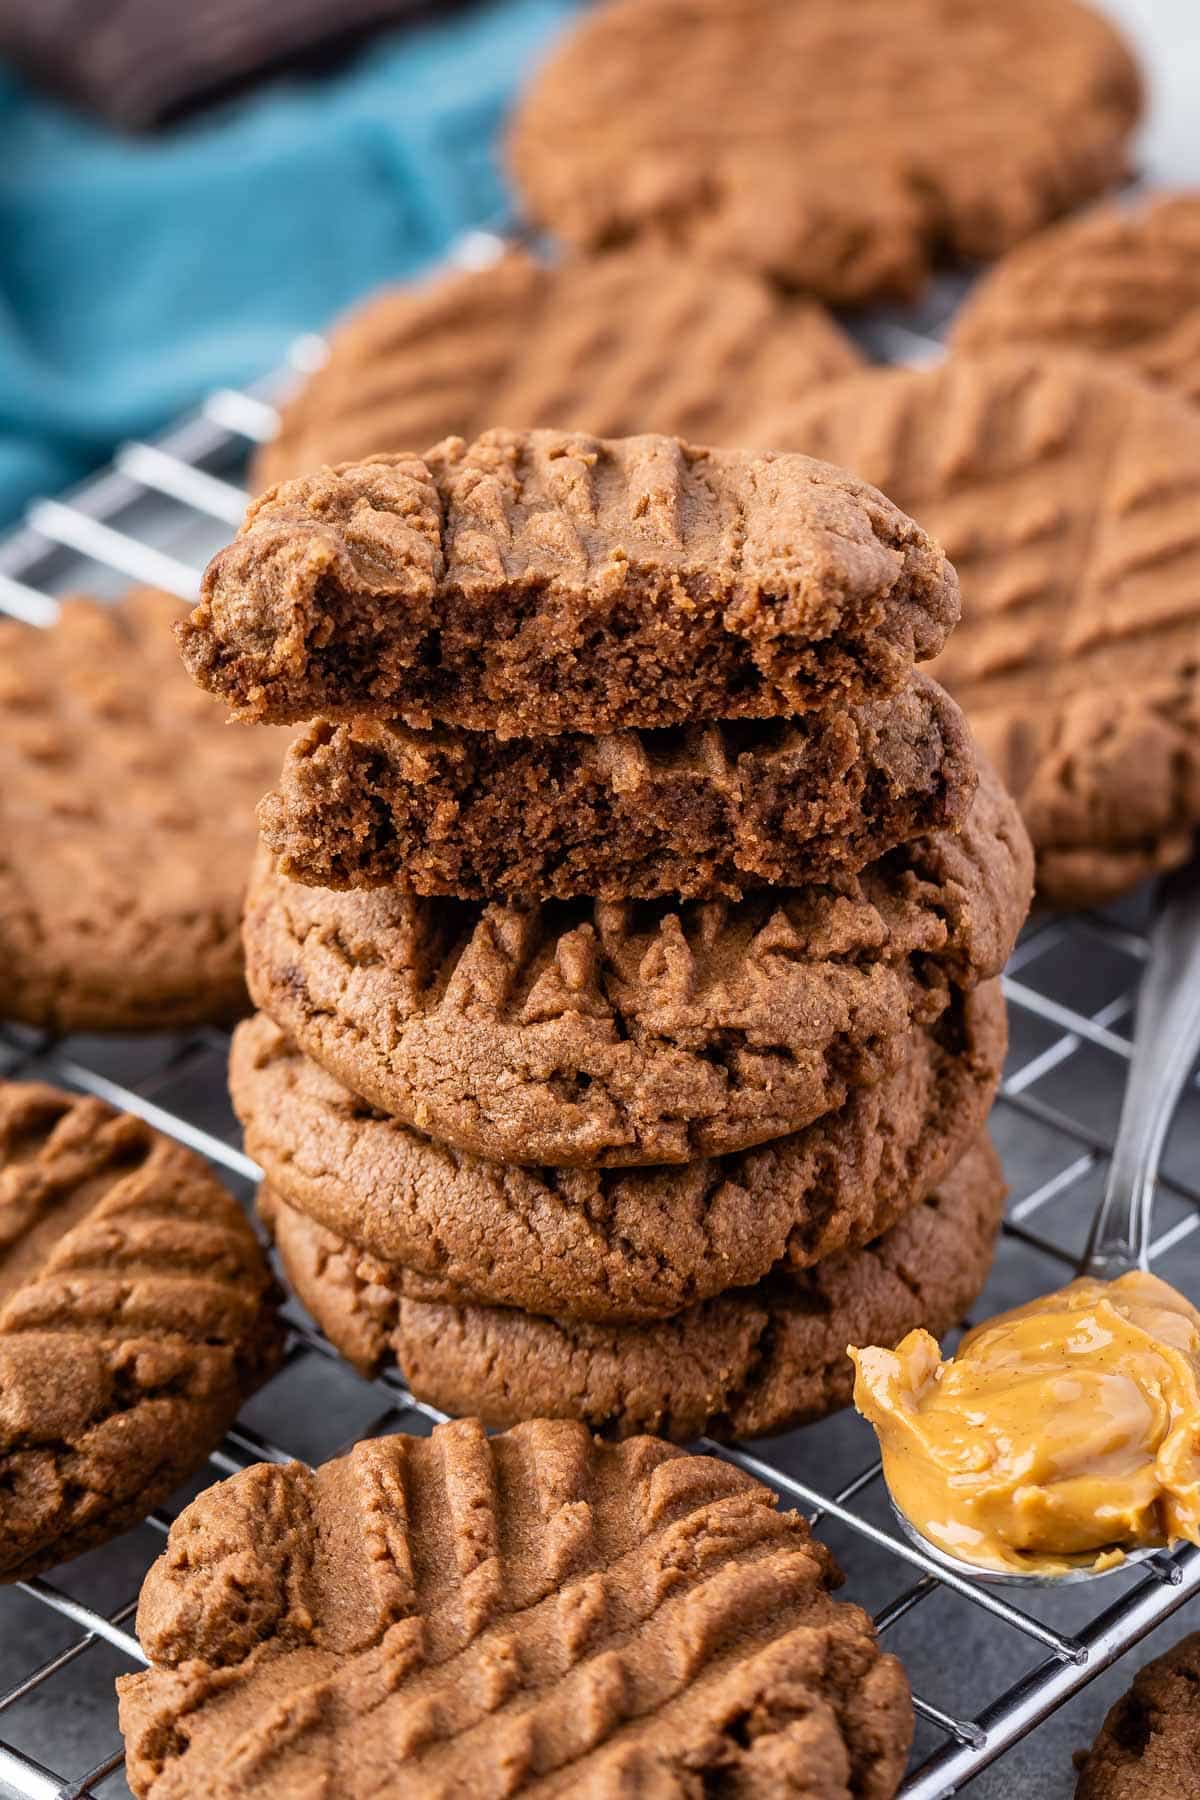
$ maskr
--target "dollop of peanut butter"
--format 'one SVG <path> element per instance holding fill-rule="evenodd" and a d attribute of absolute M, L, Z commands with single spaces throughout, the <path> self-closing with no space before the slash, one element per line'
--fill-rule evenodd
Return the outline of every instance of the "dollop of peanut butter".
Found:
<path fill-rule="evenodd" d="M 854 1403 L 879 1434 L 885 1479 L 896 1504 L 928 1540 L 953 1555 L 987 1569 L 1056 1575 L 1076 1567 L 1107 1568 L 1134 1547 L 1200 1540 L 1200 1312 L 1178 1291 L 1149 1273 L 1134 1272 L 1111 1282 L 1085 1278 L 972 1329 L 951 1360 L 941 1361 L 937 1342 L 924 1330 L 911 1331 L 894 1351 L 876 1347 L 849 1350 L 856 1367 Z"/>

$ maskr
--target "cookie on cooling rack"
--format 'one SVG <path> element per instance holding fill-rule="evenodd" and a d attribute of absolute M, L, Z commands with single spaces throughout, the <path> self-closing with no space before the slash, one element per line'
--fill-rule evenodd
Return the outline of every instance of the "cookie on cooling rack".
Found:
<path fill-rule="evenodd" d="M 188 669 L 241 716 L 267 721 L 370 715 L 426 727 L 432 720 L 514 736 L 675 726 L 699 719 L 771 716 L 896 692 L 918 661 L 935 654 L 959 617 L 958 584 L 938 546 L 881 495 L 846 474 L 800 458 L 700 449 L 665 436 L 604 440 L 579 434 L 495 430 L 472 443 L 450 438 L 424 457 L 373 458 L 285 483 L 251 506 L 238 538 L 214 558 L 204 577 L 201 603 L 178 633 Z"/>
<path fill-rule="evenodd" d="M 1096 904 L 1189 857 L 1200 809 L 1200 411 L 1100 358 L 1020 347 L 951 357 L 937 369 L 876 371 L 853 377 L 763 426 L 770 440 L 841 462 L 881 485 L 937 535 L 959 571 L 964 619 L 935 666 L 1020 806 L 1037 851 L 1039 898 L 1065 906 Z"/>
<path fill-rule="evenodd" d="M 58 623 L 45 630 L 11 620 L 0 621 L 0 1015 L 56 1030 L 146 1030 L 232 1020 L 246 1010 L 239 931 L 240 910 L 254 842 L 254 807 L 277 774 L 286 734 L 234 730 L 180 670 L 170 628 L 185 609 L 167 594 L 139 590 L 114 606 L 77 598 L 64 603 Z"/>
<path fill-rule="evenodd" d="M 250 478 L 255 492 L 329 464 L 432 444 L 454 434 L 469 440 L 498 420 L 510 426 L 584 429 L 608 438 L 650 430 L 716 444 L 743 444 L 746 424 L 768 403 L 794 397 L 861 364 L 861 355 L 818 303 L 806 298 L 783 298 L 755 275 L 726 268 L 697 270 L 677 254 L 637 247 L 597 257 L 576 257 L 551 265 L 513 247 L 488 267 L 382 290 L 333 327 L 328 360 L 284 407 L 278 436 L 260 451 Z"/>
<path fill-rule="evenodd" d="M 622 1445 L 600 1445 L 579 1425 L 541 1419 L 489 1440 L 476 1419 L 440 1425 L 427 1440 L 398 1435 L 357 1444 L 347 1457 L 318 1468 L 259 1464 L 206 1491 L 180 1517 L 143 1587 L 136 1624 L 151 1667 L 117 1682 L 130 1783 L 137 1800 L 249 1800 L 249 1795 L 323 1792 L 350 1800 L 401 1790 L 407 1795 L 574 1793 L 634 1795 L 722 1789 L 756 1800 L 796 1791 L 892 1800 L 902 1776 L 912 1731 L 912 1703 L 900 1661 L 882 1652 L 865 1613 L 830 1596 L 841 1574 L 798 1513 L 778 1511 L 775 1493 L 730 1466 L 644 1437 Z"/>
<path fill-rule="evenodd" d="M 269 1268 L 242 1211 L 199 1158 L 131 1116 L 39 1083 L 0 1083 L 0 1580 L 19 1580 L 110 1539 L 135 1523 L 203 1465 L 251 1391 L 273 1370 L 283 1346 Z"/>
<path fill-rule="evenodd" d="M 809 887 L 754 891 L 741 901 L 493 904 L 417 899 L 389 889 L 335 892 L 286 881 L 261 851 L 248 894 L 244 928 L 248 983 L 258 1006 L 310 1057 L 371 1104 L 448 1145 L 499 1161 L 560 1166 L 677 1163 L 735 1151 L 797 1131 L 901 1064 L 912 1028 L 936 1020 L 955 986 L 971 987 L 1000 973 L 1028 908 L 1033 858 L 1016 809 L 987 768 L 962 832 L 936 832 L 898 848 L 856 875 Z"/>
<path fill-rule="evenodd" d="M 330 888 L 390 886 L 418 894 L 479 898 L 565 899 L 584 894 L 603 900 L 680 896 L 741 898 L 745 889 L 770 884 L 797 885 L 855 871 L 899 843 L 932 830 L 961 824 L 977 784 L 974 752 L 960 710 L 935 683 L 919 675 L 894 699 L 778 720 L 699 724 L 670 731 L 507 739 L 444 727 L 421 733 L 388 721 L 316 722 L 291 745 L 278 788 L 259 805 L 260 830 L 283 875 Z"/>
<path fill-rule="evenodd" d="M 650 1431 L 685 1442 L 700 1436 L 743 1437 L 772 1434 L 824 1417 L 850 1403 L 854 1371 L 845 1350 L 849 1343 L 893 1343 L 921 1325 L 938 1337 L 958 1323 L 987 1281 L 1003 1208 L 1005 1185 L 997 1156 L 985 1135 L 917 1206 L 871 1245 L 835 1253 L 809 1269 L 775 1273 L 754 1288 L 728 1291 L 669 1318 L 632 1325 L 569 1322 L 510 1309 L 440 1299 L 438 1284 L 356 1250 L 269 1193 L 260 1199 L 291 1286 L 338 1350 L 365 1375 L 394 1359 L 416 1397 L 450 1413 L 474 1409 L 492 1427 L 542 1415 L 573 1418 L 608 1436 Z"/>
<path fill-rule="evenodd" d="M 955 323 L 951 340 L 955 350 L 978 351 L 1021 342 L 1068 350 L 1087 349 L 1122 363 L 1145 378 L 1200 403 L 1200 192 L 1158 194 L 1137 203 L 1105 206 L 1046 231 L 1002 262 L 975 287 Z"/>
<path fill-rule="evenodd" d="M 1194 1633 L 1139 1670 L 1129 1691 L 1111 1708 L 1090 1751 L 1081 1765 L 1075 1800 L 1194 1800 L 1200 1768 L 1200 1633 Z"/>
<path fill-rule="evenodd" d="M 993 257 L 1125 174 L 1128 139 L 1142 107 L 1138 66 L 1110 23 L 1075 0 L 958 0 L 888 0 L 846 9 L 835 0 L 609 0 L 577 22 L 533 79 L 510 128 L 509 163 L 521 198 L 535 222 L 570 244 L 597 248 L 639 238 L 765 271 L 787 286 L 847 304 L 918 290 L 939 252 L 975 259 Z"/>
<path fill-rule="evenodd" d="M 375 1256 L 435 1280 L 440 1294 L 574 1319 L 627 1322 L 667 1315 L 725 1290 L 752 1284 L 779 1263 L 798 1269 L 876 1237 L 924 1197 L 979 1135 L 997 1085 L 1005 1048 L 1004 1005 L 995 982 L 954 998 L 933 1027 L 914 1032 L 899 1070 L 800 1133 L 740 1154 L 673 1167 L 606 1170 L 509 1167 L 453 1152 L 368 1107 L 304 1056 L 263 1015 L 238 1027 L 231 1056 L 230 1087 L 245 1128 L 247 1149 L 283 1202 Z"/>

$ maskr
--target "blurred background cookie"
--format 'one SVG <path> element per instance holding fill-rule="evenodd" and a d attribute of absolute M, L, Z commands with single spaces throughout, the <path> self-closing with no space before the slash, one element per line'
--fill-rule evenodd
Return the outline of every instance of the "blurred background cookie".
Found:
<path fill-rule="evenodd" d="M 554 264 L 513 246 L 485 269 L 444 273 L 425 283 L 385 289 L 333 326 L 327 361 L 284 406 L 278 435 L 258 454 L 250 475 L 254 491 L 333 462 L 358 461 L 374 453 L 422 449 L 454 434 L 470 440 L 493 424 L 581 430 L 609 438 L 656 431 L 710 444 L 738 444 L 764 405 L 795 397 L 860 365 L 863 357 L 816 300 L 781 297 L 752 272 L 700 266 L 663 250 L 637 247 L 603 256 L 575 256 Z"/>
<path fill-rule="evenodd" d="M 608 0 L 561 42 L 527 88 L 510 125 L 509 162 L 519 194 L 533 221 L 575 246 L 601 248 L 641 237 L 768 273 L 783 284 L 844 304 L 920 290 L 936 257 L 995 258 L 1048 221 L 1121 178 L 1127 167 L 1128 138 L 1141 110 L 1141 80 L 1132 55 L 1108 21 L 1074 0 L 963 0 L 951 7 L 929 0 L 696 0 Z"/>
<path fill-rule="evenodd" d="M 1046 903 L 1096 905 L 1187 859 L 1200 817 L 1200 413 L 1177 395 L 1150 386 L 1116 359 L 1017 345 L 989 352 L 953 354 L 938 368 L 871 370 L 762 425 L 766 440 L 835 460 L 878 483 L 940 540 L 960 575 L 963 621 L 933 670 L 953 695 L 1021 808 L 1036 848 L 1038 894 Z"/>
<path fill-rule="evenodd" d="M 1196 402 L 1200 400 L 1200 191 L 1159 194 L 1097 209 L 1046 231 L 1006 258 L 973 289 L 955 321 L 950 340 L 955 351 L 984 350 L 1011 343 L 1096 352 Z"/>
<path fill-rule="evenodd" d="M 141 589 L 115 605 L 71 599 L 48 630 L 0 619 L 0 1015 L 59 1031 L 160 1029 L 235 1018 L 246 1009 L 239 930 L 240 912 L 255 837 L 254 806 L 276 777 L 287 733 L 246 731 L 226 723 L 220 706 L 198 693 L 181 668 L 170 627 L 184 609 L 169 595 Z"/>

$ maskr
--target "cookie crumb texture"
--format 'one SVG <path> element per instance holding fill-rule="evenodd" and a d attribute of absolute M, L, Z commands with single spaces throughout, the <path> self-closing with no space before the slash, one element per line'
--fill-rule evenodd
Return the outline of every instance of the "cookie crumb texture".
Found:
<path fill-rule="evenodd" d="M 1110 1709 L 1096 1741 L 1082 1765 L 1075 1800 L 1194 1800 L 1200 1771 L 1200 1633 L 1188 1637 L 1138 1671 L 1130 1690 Z"/>
<path fill-rule="evenodd" d="M 244 926 L 248 982 L 257 1004 L 306 1054 L 371 1104 L 445 1144 L 499 1161 L 559 1166 L 678 1163 L 739 1150 L 799 1130 L 901 1065 L 912 1028 L 934 1022 L 949 1001 L 951 986 L 971 987 L 1000 973 L 1028 907 L 1032 868 L 1030 845 L 1011 801 L 986 769 L 964 829 L 912 841 L 860 873 L 821 886 L 756 892 L 740 902 L 547 903 L 540 907 L 413 899 L 390 890 L 338 893 L 285 881 L 262 852 L 252 881 Z"/>
<path fill-rule="evenodd" d="M 445 728 L 416 733 L 396 723 L 315 724 L 289 749 L 280 786 L 259 806 L 261 834 L 287 877 L 330 888 L 391 886 L 419 894 L 477 898 L 567 899 L 584 893 L 602 899 L 741 897 L 745 889 L 771 884 L 798 885 L 857 870 L 901 841 L 962 822 L 976 789 L 975 758 L 962 714 L 936 684 L 919 676 L 893 700 L 783 720 L 699 724 L 668 731 L 506 740 Z"/>
<path fill-rule="evenodd" d="M 21 1580 L 109 1539 L 136 1522 L 204 1464 L 246 1397 L 275 1367 L 283 1346 L 269 1269 L 242 1211 L 201 1160 L 127 1114 L 40 1084 L 0 1083 L 0 1580 Z"/>
<path fill-rule="evenodd" d="M 281 1200 L 386 1262 L 402 1264 L 442 1298 L 471 1299 L 572 1319 L 627 1322 L 669 1315 L 732 1287 L 755 1283 L 777 1263 L 797 1270 L 876 1237 L 924 1197 L 979 1135 L 998 1082 L 1005 1049 L 1005 1012 L 998 982 L 990 982 L 966 995 L 956 994 L 933 1028 L 913 1033 L 900 1069 L 873 1088 L 855 1090 L 840 1109 L 793 1136 L 729 1157 L 652 1169 L 543 1169 L 508 1166 L 457 1153 L 374 1111 L 300 1053 L 264 1015 L 238 1027 L 231 1056 L 230 1088 L 245 1128 L 246 1147 Z"/>
<path fill-rule="evenodd" d="M 576 1424 L 538 1420 L 489 1440 L 476 1419 L 438 1426 L 428 1440 L 396 1436 L 359 1443 L 346 1458 L 320 1467 L 258 1465 L 208 1490 L 183 1513 L 143 1587 L 137 1628 L 151 1668 L 117 1681 L 130 1784 L 138 1800 L 237 1800 L 263 1794 L 328 1794 L 353 1800 L 395 1791 L 429 1800 L 521 1794 L 619 1796 L 818 1794 L 825 1800 L 893 1800 L 913 1731 L 911 1699 L 900 1662 L 881 1651 L 865 1613 L 830 1596 L 841 1575 L 797 1513 L 777 1511 L 776 1495 L 729 1466 L 647 1439 L 605 1447 Z"/>
<path fill-rule="evenodd" d="M 364 1375 L 396 1360 L 414 1395 L 450 1413 L 475 1410 L 493 1427 L 544 1414 L 577 1420 L 612 1437 L 647 1431 L 685 1442 L 704 1434 L 724 1439 L 772 1434 L 820 1419 L 850 1403 L 854 1369 L 845 1351 L 848 1343 L 895 1342 L 919 1325 L 939 1336 L 957 1324 L 987 1282 L 1006 1189 L 997 1156 L 985 1136 L 929 1196 L 870 1246 L 836 1253 L 806 1271 L 782 1271 L 751 1289 L 732 1290 L 666 1320 L 628 1326 L 573 1323 L 510 1309 L 444 1302 L 427 1296 L 431 1285 L 354 1250 L 267 1193 L 264 1213 L 272 1224 L 290 1283 L 332 1342 Z"/>
<path fill-rule="evenodd" d="M 1014 344 L 1035 344 L 1055 350 L 1086 350 L 1126 363 L 1132 372 L 1200 404 L 1200 335 L 1195 324 L 1200 307 L 1200 192 L 1153 195 L 1139 203 L 1104 206 L 1049 229 L 1006 258 L 975 287 L 955 320 L 951 343 L 955 351 L 981 351 Z"/>
<path fill-rule="evenodd" d="M 833 0 L 619 0 L 596 8 L 566 33 L 519 103 L 510 136 L 508 163 L 533 221 L 573 245 L 601 248 L 637 238 L 764 271 L 784 284 L 844 305 L 920 291 L 936 256 L 990 259 L 1125 175 L 1128 139 L 1143 104 L 1137 64 L 1111 23 L 1073 0 L 858 0 L 849 12 Z"/>
<path fill-rule="evenodd" d="M 1068 908 L 1100 903 L 1187 859 L 1200 818 L 1200 412 L 1179 398 L 1093 356 L 1015 348 L 950 358 L 935 370 L 877 371 L 841 382 L 790 415 L 765 426 L 774 441 L 835 459 L 880 482 L 938 535 L 960 573 L 967 602 L 961 623 L 933 671 L 960 703 L 975 733 L 1020 807 L 1037 851 L 1039 898 Z"/>
<path fill-rule="evenodd" d="M 461 437 L 469 441 L 499 420 L 512 427 L 587 431 L 609 439 L 651 430 L 703 443 L 733 445 L 756 441 L 746 430 L 766 405 L 803 397 L 817 385 L 862 366 L 862 355 L 818 302 L 781 296 L 750 272 L 694 265 L 672 252 L 635 247 L 624 252 L 545 263 L 514 247 L 485 269 L 460 270 L 381 291 L 333 326 L 327 359 L 283 408 L 279 433 L 256 457 L 250 482 L 255 493 L 323 466 Z"/>
<path fill-rule="evenodd" d="M 0 1015 L 57 1031 L 165 1029 L 231 1021 L 247 1010 L 238 928 L 246 877 L 254 851 L 254 807 L 276 778 L 286 735 L 230 729 L 214 702 L 198 692 L 182 673 L 170 629 L 185 609 L 171 596 L 145 589 L 113 605 L 76 598 L 64 602 L 58 623 L 44 630 L 12 620 L 0 621 Z"/>
<path fill-rule="evenodd" d="M 201 602 L 177 634 L 190 672 L 246 719 L 397 718 L 421 729 L 433 720 L 513 736 L 677 726 L 700 718 L 763 717 L 890 694 L 907 680 L 913 661 L 935 655 L 960 613 L 956 578 L 935 543 L 880 494 L 844 473 L 801 458 L 695 448 L 673 438 L 647 436 L 608 441 L 579 434 L 495 430 L 468 444 L 451 438 L 424 456 L 375 457 L 287 482 L 252 505 L 238 538 L 214 558 L 204 577 Z"/>

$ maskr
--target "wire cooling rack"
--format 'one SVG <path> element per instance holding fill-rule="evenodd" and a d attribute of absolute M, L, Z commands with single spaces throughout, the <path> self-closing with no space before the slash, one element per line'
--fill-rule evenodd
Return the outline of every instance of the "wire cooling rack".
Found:
<path fill-rule="evenodd" d="M 813 1518 L 847 1570 L 847 1595 L 865 1605 L 913 1678 L 919 1729 L 904 1800 L 938 1800 L 961 1787 L 1200 1589 L 1200 1552 L 1189 1546 L 1093 1585 L 1014 1604 L 1000 1592 L 949 1577 L 894 1531 L 869 1430 L 850 1414 L 748 1448 L 705 1446 L 758 1475 Z M 0 1789 L 31 1800 L 75 1800 L 126 1793 L 112 1678 L 144 1663 L 132 1628 L 139 1585 L 178 1509 L 198 1488 L 260 1459 L 321 1461 L 361 1437 L 399 1429 L 425 1432 L 441 1415 L 415 1401 L 395 1374 L 361 1382 L 291 1301 L 289 1350 L 281 1373 L 253 1400 L 191 1488 L 122 1539 L 38 1579 L 0 1590 Z M 1011 1198 L 994 1274 L 978 1308 L 981 1316 L 1057 1284 L 1076 1262 L 1104 1176 L 1124 1080 L 1132 1002 L 1145 949 L 1137 901 L 1114 914 L 1037 920 L 1026 931 L 1007 972 L 1012 1047 L 992 1125 L 1010 1180 Z M 158 441 L 125 445 L 109 470 L 68 497 L 33 504 L 24 527 L 0 544 L 0 609 L 42 625 L 55 617 L 55 595 L 77 588 L 111 595 L 133 580 L 192 597 L 206 556 L 230 536 L 245 507 L 240 478 L 248 450 L 273 432 L 280 387 L 324 353 L 319 339 L 297 345 L 294 371 L 254 390 L 220 392 Z M 60 1038 L 0 1024 L 0 1077 L 47 1079 L 119 1105 L 210 1158 L 246 1202 L 259 1173 L 243 1152 L 224 1084 L 228 1037 L 216 1030 L 142 1038 Z M 1175 1123 L 1156 1204 L 1155 1268 L 1192 1292 L 1200 1290 L 1200 1155 L 1200 1094 L 1192 1084 Z M 877 315 L 858 329 L 868 348 L 884 361 L 932 358 L 961 288 L 945 280 L 919 315 Z M 462 245 L 461 261 L 486 260 L 494 242 L 478 235 Z"/>

